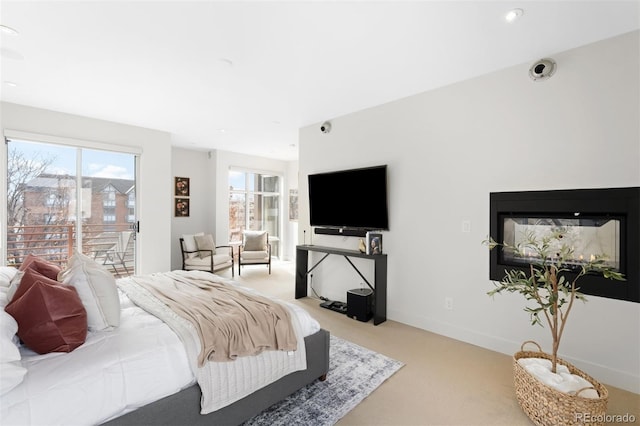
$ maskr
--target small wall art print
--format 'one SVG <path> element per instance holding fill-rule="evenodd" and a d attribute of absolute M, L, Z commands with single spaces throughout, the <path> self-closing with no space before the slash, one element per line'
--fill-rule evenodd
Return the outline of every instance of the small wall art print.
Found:
<path fill-rule="evenodd" d="M 174 186 L 175 192 L 174 196 L 184 197 L 188 197 L 190 194 L 190 178 L 186 177 L 175 177 L 175 182 Z"/>
<path fill-rule="evenodd" d="M 371 255 L 378 255 L 382 254 L 382 234 L 379 233 L 367 232 L 366 237 L 366 254 Z"/>
<path fill-rule="evenodd" d="M 187 198 L 175 198 L 175 217 L 189 217 L 190 200 Z"/>
<path fill-rule="evenodd" d="M 298 190 L 296 189 L 290 189 L 289 192 L 289 220 L 292 221 L 298 221 Z"/>

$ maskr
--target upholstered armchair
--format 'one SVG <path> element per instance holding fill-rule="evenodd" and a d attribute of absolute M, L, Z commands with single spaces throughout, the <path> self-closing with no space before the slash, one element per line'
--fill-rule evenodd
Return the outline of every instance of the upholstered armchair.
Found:
<path fill-rule="evenodd" d="M 271 246 L 268 241 L 268 233 L 265 231 L 243 231 L 243 236 L 242 243 L 239 248 L 239 257 L 238 266 L 239 276 L 241 273 L 241 267 L 245 265 L 252 265 L 261 264 L 268 265 L 269 275 L 271 272 Z"/>
<path fill-rule="evenodd" d="M 234 276 L 234 260 L 232 247 L 227 245 L 216 246 L 213 239 L 212 235 L 200 233 L 189 235 L 184 235 L 179 239 L 182 255 L 182 270 L 200 270 L 215 273 L 231 267 L 232 277 Z"/>

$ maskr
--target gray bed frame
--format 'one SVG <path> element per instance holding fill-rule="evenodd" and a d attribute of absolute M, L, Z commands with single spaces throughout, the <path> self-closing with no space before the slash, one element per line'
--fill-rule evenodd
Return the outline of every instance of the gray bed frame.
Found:
<path fill-rule="evenodd" d="M 319 379 L 324 381 L 329 369 L 329 349 L 330 335 L 327 330 L 322 329 L 316 333 L 305 338 L 307 369 L 292 373 L 240 400 L 217 411 L 204 415 L 200 415 L 200 389 L 197 384 L 124 415 L 111 420 L 105 424 L 110 426 L 123 425 L 127 426 L 154 425 L 187 425 L 191 426 L 202 425 L 238 425 L 260 413 L 275 403 L 280 401 L 297 390 Z"/>

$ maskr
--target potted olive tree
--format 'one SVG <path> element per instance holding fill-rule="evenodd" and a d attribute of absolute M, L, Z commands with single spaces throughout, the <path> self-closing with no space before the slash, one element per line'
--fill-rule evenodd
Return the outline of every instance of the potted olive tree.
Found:
<path fill-rule="evenodd" d="M 520 239 L 512 244 L 496 242 L 492 237 L 482 242 L 492 249 L 499 247 L 515 256 L 526 260 L 527 268 L 509 270 L 500 282 L 495 282 L 495 288 L 487 293 L 491 296 L 505 292 L 522 294 L 527 302 L 524 310 L 529 313 L 532 325 L 548 325 L 552 338 L 551 354 L 543 353 L 539 346 L 537 352 L 524 351 L 524 346 L 514 357 L 514 377 L 517 398 L 525 413 L 537 424 L 584 424 L 575 416 L 588 414 L 590 419 L 606 414 L 607 390 L 594 379 L 558 357 L 558 351 L 568 318 L 576 300 L 586 301 L 578 286 L 579 278 L 596 273 L 613 280 L 624 280 L 623 275 L 609 266 L 607 257 L 600 255 L 590 255 L 588 259 L 576 259 L 573 245 L 567 237 L 571 227 L 556 227 L 541 235 L 531 230 L 525 231 Z M 558 374 L 559 364 L 563 369 L 560 374 L 568 372 L 583 378 L 598 392 L 596 396 L 585 397 L 581 393 L 583 389 L 568 394 L 535 377 L 517 361 L 523 358 L 540 358 L 549 360 L 551 373 Z"/>

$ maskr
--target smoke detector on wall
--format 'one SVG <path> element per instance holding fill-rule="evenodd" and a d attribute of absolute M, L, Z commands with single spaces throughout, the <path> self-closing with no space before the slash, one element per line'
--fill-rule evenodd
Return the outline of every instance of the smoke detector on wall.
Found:
<path fill-rule="evenodd" d="M 537 61 L 530 67 L 529 71 L 529 75 L 532 80 L 537 81 L 544 81 L 548 79 L 555 73 L 556 69 L 556 63 L 553 59 L 549 58 L 544 58 Z"/>

